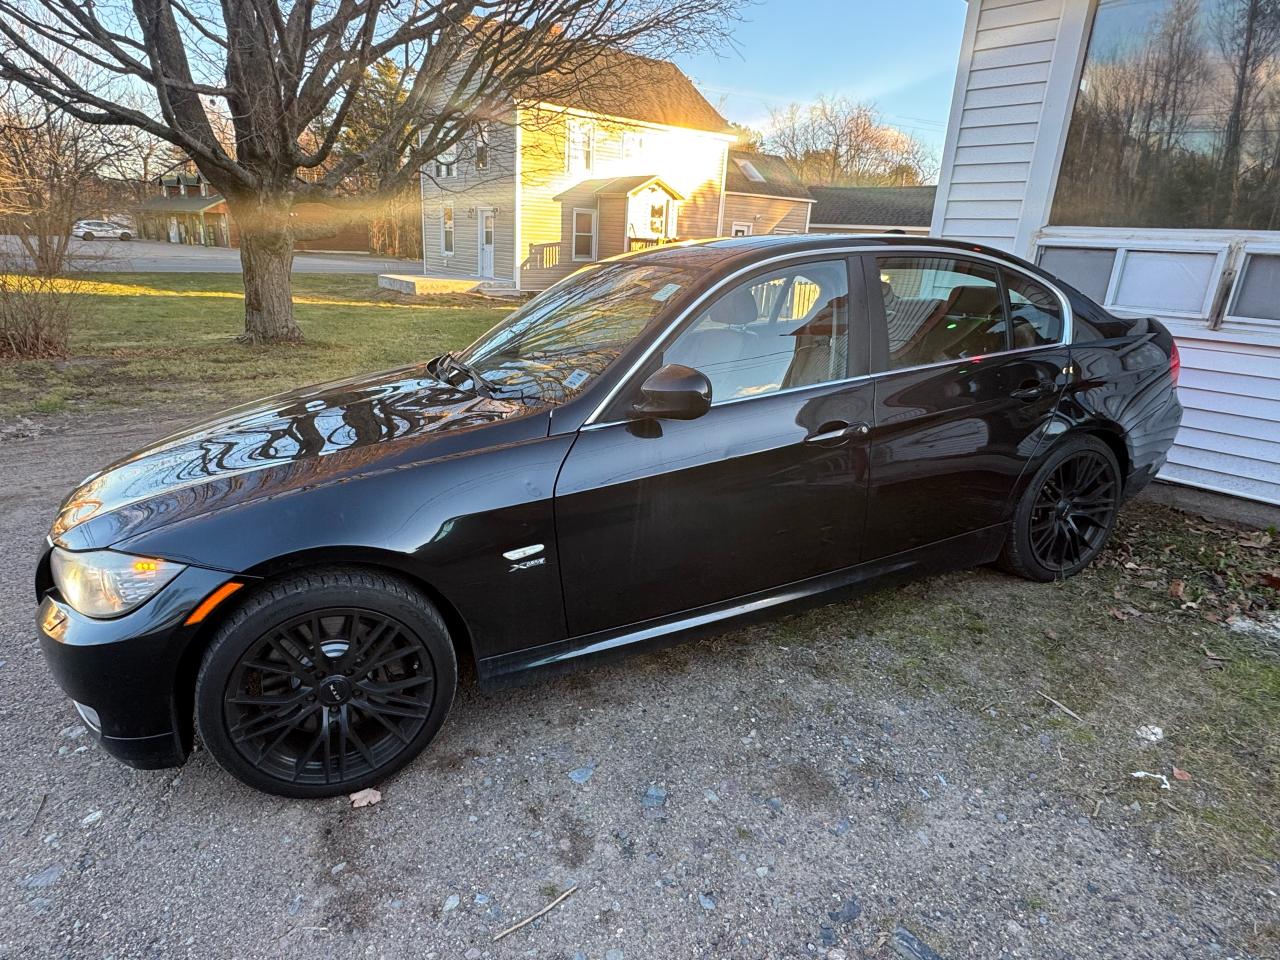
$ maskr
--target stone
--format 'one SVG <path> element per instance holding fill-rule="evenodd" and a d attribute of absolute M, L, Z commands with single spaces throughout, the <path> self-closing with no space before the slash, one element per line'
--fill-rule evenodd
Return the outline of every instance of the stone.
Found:
<path fill-rule="evenodd" d="M 838 910 L 829 912 L 828 915 L 833 922 L 848 924 L 858 919 L 861 914 L 862 910 L 861 906 L 856 899 L 846 899 Z"/>
<path fill-rule="evenodd" d="M 482 955 L 482 951 L 476 947 L 472 947 L 467 950 L 464 955 L 465 960 L 478 960 Z"/>
<path fill-rule="evenodd" d="M 460 897 L 456 894 L 452 894 L 448 896 L 443 905 L 443 909 L 445 912 L 449 912 L 457 908 L 460 903 Z"/>
<path fill-rule="evenodd" d="M 707 894 L 703 893 L 698 895 L 698 900 L 703 909 L 709 911 L 714 910 L 716 906 L 716 902 L 714 898 Z"/>
<path fill-rule="evenodd" d="M 590 780 L 594 772 L 594 765 L 585 765 L 569 772 L 568 777 L 574 782 L 580 785 L 584 784 Z"/>
<path fill-rule="evenodd" d="M 642 798 L 642 806 L 648 809 L 655 809 L 660 808 L 665 805 L 667 798 L 667 793 L 666 789 L 656 784 L 651 784 L 646 791 Z"/>
<path fill-rule="evenodd" d="M 894 931 L 891 943 L 894 951 L 907 960 L 942 960 L 942 957 L 908 930 L 902 927 L 897 927 Z"/>
<path fill-rule="evenodd" d="M 58 880 L 65 871 L 65 867 L 60 864 L 53 864 L 21 881 L 21 886 L 27 889 L 40 889 L 48 887 Z"/>

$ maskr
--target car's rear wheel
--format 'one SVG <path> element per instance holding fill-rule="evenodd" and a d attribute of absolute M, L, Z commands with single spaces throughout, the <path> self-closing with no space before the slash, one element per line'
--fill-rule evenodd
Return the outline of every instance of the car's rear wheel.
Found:
<path fill-rule="evenodd" d="M 128 241 L 132 239 L 132 235 L 126 231 L 122 231 L 119 235 L 119 239 L 122 241 Z"/>
<path fill-rule="evenodd" d="M 218 629 L 206 653 L 196 683 L 196 720 L 202 740 L 223 767 L 250 786 L 285 797 L 322 797 L 352 792 L 375 784 L 413 759 L 435 737 L 452 702 L 457 678 L 456 656 L 446 627 L 435 608 L 408 583 L 390 574 L 346 568 L 298 573 L 260 588 Z"/>
<path fill-rule="evenodd" d="M 81 238 L 87 241 L 91 241 L 95 239 L 94 233 L 90 231 L 86 231 L 81 234 Z"/>
<path fill-rule="evenodd" d="M 1115 456 L 1105 443 L 1090 435 L 1069 437 L 1038 470 L 1020 500 L 999 562 L 1004 569 L 1032 580 L 1048 581 L 1072 576 L 1086 567 L 1101 553 L 1113 529 L 1120 504 L 1121 476 Z"/>

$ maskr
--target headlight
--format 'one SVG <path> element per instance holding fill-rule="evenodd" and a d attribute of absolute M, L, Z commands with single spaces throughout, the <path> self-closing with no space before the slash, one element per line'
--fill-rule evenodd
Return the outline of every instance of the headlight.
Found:
<path fill-rule="evenodd" d="M 74 609 L 85 616 L 100 618 L 119 616 L 139 606 L 172 580 L 184 569 L 184 565 L 160 559 L 135 556 L 107 550 L 72 552 L 54 547 L 51 560 L 53 579 L 64 600 Z"/>

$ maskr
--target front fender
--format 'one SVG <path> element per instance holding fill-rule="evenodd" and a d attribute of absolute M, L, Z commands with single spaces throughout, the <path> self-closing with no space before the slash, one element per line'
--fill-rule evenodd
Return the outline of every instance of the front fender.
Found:
<path fill-rule="evenodd" d="M 246 575 L 272 566 L 278 558 L 312 555 L 363 563 L 371 555 L 396 555 L 404 570 L 442 594 L 466 622 L 477 660 L 522 647 L 561 640 L 566 636 L 552 504 L 555 478 L 574 437 L 570 435 L 529 439 L 458 456 L 396 466 L 338 482 L 288 490 L 166 525 L 118 543 L 116 549 L 195 563 Z M 515 565 L 503 553 L 536 545 L 542 548 Z"/>

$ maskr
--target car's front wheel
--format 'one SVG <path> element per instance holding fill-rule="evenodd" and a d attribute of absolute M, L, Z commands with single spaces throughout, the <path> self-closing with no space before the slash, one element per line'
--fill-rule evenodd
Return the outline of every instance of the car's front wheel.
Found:
<path fill-rule="evenodd" d="M 1121 498 L 1121 475 L 1114 453 L 1104 442 L 1088 434 L 1066 438 L 1038 470 L 1019 501 L 999 563 L 1010 572 L 1039 582 L 1070 577 L 1085 568 L 1101 553 L 1114 527 Z"/>
<path fill-rule="evenodd" d="M 261 587 L 219 627 L 203 659 L 196 685 L 196 723 L 203 742 L 223 767 L 250 786 L 285 797 L 326 797 L 370 787 L 414 759 L 436 735 L 453 700 L 457 675 L 456 657 L 447 628 L 435 608 L 411 584 L 392 575 L 357 569 L 337 568 L 298 573 Z"/>
<path fill-rule="evenodd" d="M 119 239 L 122 241 L 129 241 L 132 239 L 132 235 L 126 231 L 122 231 L 119 235 Z"/>

